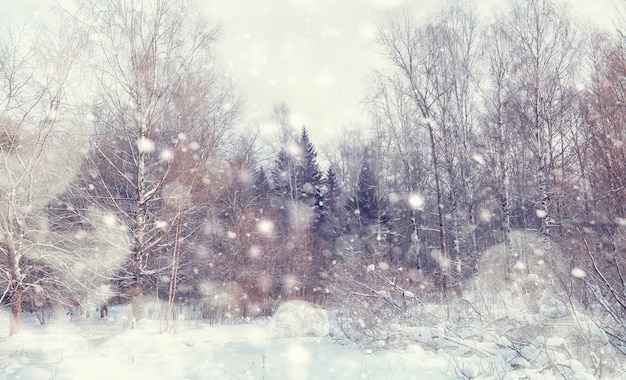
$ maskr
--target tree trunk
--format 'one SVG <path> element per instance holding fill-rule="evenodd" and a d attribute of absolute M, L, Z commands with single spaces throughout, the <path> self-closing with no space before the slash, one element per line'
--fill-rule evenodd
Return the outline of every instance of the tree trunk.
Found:
<path fill-rule="evenodd" d="M 433 169 L 437 199 L 438 220 L 439 228 L 439 244 L 441 252 L 440 267 L 443 274 L 443 286 L 444 296 L 448 298 L 449 279 L 450 275 L 449 271 L 450 259 L 447 244 L 447 240 L 445 228 L 445 222 L 443 198 L 439 168 L 439 163 L 435 139 L 432 122 L 429 117 L 427 124 L 430 139 L 431 151 L 431 155 L 433 162 Z"/>
<path fill-rule="evenodd" d="M 130 298 L 132 313 L 133 323 L 132 327 L 134 328 L 136 323 L 137 322 L 144 318 L 145 314 L 143 299 L 143 290 L 139 282 L 137 282 L 131 286 L 130 293 L 131 291 Z"/>
<path fill-rule="evenodd" d="M 416 268 L 420 273 L 422 269 L 421 257 L 420 252 L 421 246 L 419 238 L 419 229 L 417 215 L 417 211 L 413 210 L 411 213 L 411 219 L 412 229 L 410 237 L 411 241 L 411 247 L 414 251 L 416 263 Z"/>
<path fill-rule="evenodd" d="M 21 325 L 22 309 L 22 294 L 23 290 L 21 284 L 18 282 L 14 282 L 15 286 L 14 292 L 11 298 L 11 308 L 10 323 L 9 336 L 13 336 L 19 334 Z"/>
<path fill-rule="evenodd" d="M 164 327 L 162 332 L 168 332 L 170 328 L 174 305 L 176 297 L 178 272 L 180 264 L 180 244 L 181 236 L 182 218 L 179 217 L 177 223 L 174 244 L 174 250 L 172 256 L 172 268 L 170 278 L 168 293 L 168 300 Z"/>

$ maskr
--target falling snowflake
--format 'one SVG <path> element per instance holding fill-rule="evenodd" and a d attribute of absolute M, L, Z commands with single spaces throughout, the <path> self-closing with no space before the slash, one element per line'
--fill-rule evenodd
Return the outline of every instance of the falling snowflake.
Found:
<path fill-rule="evenodd" d="M 141 137 L 137 142 L 137 146 L 140 152 L 149 153 L 154 152 L 155 148 L 155 144 L 154 141 L 146 137 Z"/>
<path fill-rule="evenodd" d="M 174 156 L 173 152 L 169 149 L 166 149 L 162 151 L 160 155 L 160 159 L 163 161 L 168 161 L 172 160 Z"/>
<path fill-rule="evenodd" d="M 584 278 L 586 275 L 586 271 L 583 269 L 579 267 L 576 267 L 572 269 L 571 272 L 572 277 L 577 278 Z"/>
<path fill-rule="evenodd" d="M 472 157 L 472 159 L 480 165 L 485 165 L 485 161 L 482 155 L 478 154 L 474 154 Z"/>
<path fill-rule="evenodd" d="M 274 228 L 274 224 L 273 222 L 269 220 L 263 219 L 264 220 L 260 220 L 257 224 L 257 230 L 262 234 L 266 236 L 270 236 L 273 234 Z"/>
<path fill-rule="evenodd" d="M 412 193 L 409 195 L 408 202 L 410 207 L 414 210 L 423 210 L 425 201 L 423 196 L 421 194 L 417 193 Z"/>
<path fill-rule="evenodd" d="M 107 226 L 115 226 L 117 222 L 115 216 L 111 214 L 105 214 L 102 219 L 103 223 Z"/>

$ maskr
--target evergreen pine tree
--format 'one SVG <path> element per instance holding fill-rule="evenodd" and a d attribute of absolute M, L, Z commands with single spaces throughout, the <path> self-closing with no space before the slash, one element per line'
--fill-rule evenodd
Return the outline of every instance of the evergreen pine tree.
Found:
<path fill-rule="evenodd" d="M 337 208 L 339 202 L 340 190 L 335 172 L 331 166 L 326 172 L 322 180 L 322 201 L 320 205 L 321 213 L 321 237 L 328 246 L 333 246 L 336 239 L 342 230 L 342 218 L 343 216 Z"/>
<path fill-rule="evenodd" d="M 320 273 L 324 272 L 327 264 L 324 256 L 319 253 L 322 245 L 320 229 L 322 218 L 321 208 L 323 204 L 322 197 L 322 175 L 317 162 L 317 153 L 314 146 L 310 140 L 306 128 L 302 128 L 301 136 L 294 141 L 287 140 L 276 158 L 272 174 L 273 187 L 272 192 L 272 203 L 281 215 L 280 224 L 282 243 L 286 249 L 295 254 L 286 258 L 291 262 L 286 263 L 296 275 L 303 285 L 299 287 L 300 296 L 306 298 L 309 291 L 316 293 L 319 289 Z"/>
<path fill-rule="evenodd" d="M 285 209 L 290 206 L 303 205 L 310 208 L 313 212 L 311 222 L 312 226 L 318 225 L 320 221 L 322 200 L 322 175 L 317 162 L 317 153 L 314 146 L 310 140 L 306 128 L 303 128 L 300 138 L 292 144 L 283 147 L 278 153 L 272 173 L 273 186 L 272 192 L 279 200 L 281 209 Z"/>
<path fill-rule="evenodd" d="M 262 166 L 259 169 L 255 171 L 254 178 L 253 188 L 254 192 L 254 196 L 256 205 L 263 207 L 267 202 L 271 191 L 271 186 L 268 178 Z"/>
<path fill-rule="evenodd" d="M 374 172 L 370 160 L 366 158 L 361 166 L 359 174 L 357 189 L 355 194 L 349 198 L 346 206 L 348 210 L 355 215 L 358 225 L 365 226 L 370 226 L 376 224 L 385 224 L 387 220 L 386 209 L 386 204 L 384 198 L 379 195 L 379 179 L 377 173 Z"/>
<path fill-rule="evenodd" d="M 297 193 L 298 195 L 296 172 L 298 158 L 293 156 L 292 152 L 288 152 L 286 147 L 283 147 L 279 152 L 275 161 L 274 167 L 272 171 L 272 193 L 277 196 L 286 199 L 293 200 L 297 199 Z"/>
<path fill-rule="evenodd" d="M 313 225 L 319 225 L 321 218 L 321 209 L 323 201 L 322 196 L 322 173 L 317 162 L 317 153 L 314 146 L 310 141 L 307 130 L 303 127 L 298 143 L 300 150 L 303 154 L 302 159 L 298 168 L 296 182 L 299 188 L 298 200 L 312 208 L 314 213 Z"/>
<path fill-rule="evenodd" d="M 324 179 L 323 177 L 323 198 L 322 208 L 325 212 L 334 210 L 336 208 L 339 198 L 340 193 L 339 184 L 338 185 L 336 174 L 332 166 L 327 169 Z"/>

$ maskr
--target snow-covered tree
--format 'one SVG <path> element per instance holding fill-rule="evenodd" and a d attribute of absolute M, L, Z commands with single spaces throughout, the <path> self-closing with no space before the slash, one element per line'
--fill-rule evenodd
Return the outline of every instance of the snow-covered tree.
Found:
<path fill-rule="evenodd" d="M 89 160 L 83 179 L 90 201 L 116 215 L 129 229 L 132 241 L 129 258 L 119 278 L 123 293 L 132 302 L 135 321 L 144 317 L 142 298 L 159 277 L 158 255 L 180 243 L 180 232 L 177 226 L 190 226 L 187 220 L 181 221 L 182 214 L 197 215 L 199 207 L 208 205 L 213 200 L 209 192 L 204 191 L 219 174 L 219 146 L 232 126 L 238 110 L 238 103 L 229 84 L 215 68 L 213 51 L 217 30 L 206 23 L 197 9 L 175 1 L 144 2 L 132 0 L 116 0 L 109 2 L 88 1 L 82 4 L 76 16 L 89 33 L 93 60 L 90 65 L 94 89 L 93 109 L 95 134 L 90 150 Z M 181 194 L 174 189 L 185 189 Z"/>
<path fill-rule="evenodd" d="M 317 162 L 317 153 L 308 135 L 308 131 L 303 127 L 300 136 L 296 138 L 292 133 L 288 119 L 288 112 L 282 138 L 283 142 L 277 155 L 272 172 L 272 197 L 271 201 L 274 208 L 280 210 L 281 219 L 279 223 L 282 237 L 285 241 L 285 248 L 293 252 L 290 258 L 292 271 L 291 275 L 297 277 L 301 285 L 297 286 L 299 294 L 306 296 L 306 287 L 316 282 L 319 269 L 321 264 L 318 259 L 320 243 L 319 230 L 322 214 L 323 201 L 322 197 L 323 185 L 322 173 Z"/>
<path fill-rule="evenodd" d="M 85 44 L 85 35 L 77 31 L 66 29 L 61 33 L 51 30 L 38 32 L 32 25 L 25 25 L 21 30 L 12 30 L 4 26 L 0 32 L 0 127 L 0 257 L 1 285 L 0 303 L 11 305 L 10 336 L 20 332 L 22 305 L 27 303 L 39 306 L 50 303 L 52 290 L 60 287 L 45 259 L 63 248 L 59 240 L 50 236 L 47 224 L 46 206 L 62 192 L 75 173 L 77 167 L 73 164 L 80 160 L 81 146 L 68 104 L 73 67 Z"/>

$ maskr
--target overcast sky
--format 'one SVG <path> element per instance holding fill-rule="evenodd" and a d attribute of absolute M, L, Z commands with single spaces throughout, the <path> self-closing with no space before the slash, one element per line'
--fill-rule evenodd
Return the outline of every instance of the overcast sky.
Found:
<path fill-rule="evenodd" d="M 361 102 L 365 93 L 365 77 L 374 68 L 380 66 L 373 41 L 376 27 L 394 7 L 410 4 L 419 15 L 426 17 L 437 9 L 444 1 L 430 0 L 197 0 L 210 19 L 222 25 L 219 52 L 223 64 L 246 101 L 246 121 L 268 118 L 275 103 L 285 102 L 292 111 L 292 120 L 298 129 L 305 124 L 315 143 L 324 143 L 330 140 L 345 126 L 364 125 L 366 121 Z M 587 18 L 598 24 L 610 25 L 614 11 L 610 0 L 570 0 L 574 14 L 581 19 Z M 9 20 L 19 18 L 26 12 L 44 12 L 55 0 L 0 0 L 0 16 Z M 504 1 L 490 0 L 475 0 L 480 12 L 487 13 Z"/>
<path fill-rule="evenodd" d="M 365 78 L 372 69 L 381 65 L 373 41 L 377 23 L 381 22 L 393 8 L 407 3 L 415 7 L 417 13 L 424 17 L 435 12 L 443 1 L 428 0 L 229 0 L 225 1 L 207 1 L 208 14 L 221 20 L 223 33 L 220 45 L 221 55 L 236 83 L 247 98 L 247 114 L 259 117 L 267 116 L 276 102 L 285 101 L 292 112 L 292 120 L 296 126 L 306 125 L 315 141 L 328 141 L 343 127 L 366 122 L 361 103 L 366 89 Z M 610 0 L 572 0 L 573 11 L 579 17 L 592 18 L 594 22 L 610 24 L 611 10 Z M 480 11 L 484 13 L 491 12 L 496 5 L 504 1 L 492 0 L 476 0 Z"/>

